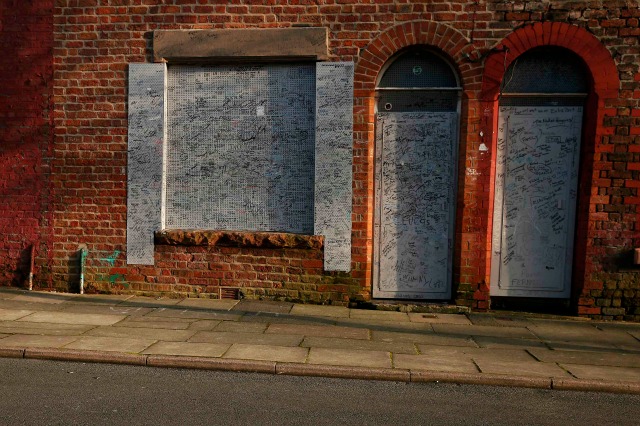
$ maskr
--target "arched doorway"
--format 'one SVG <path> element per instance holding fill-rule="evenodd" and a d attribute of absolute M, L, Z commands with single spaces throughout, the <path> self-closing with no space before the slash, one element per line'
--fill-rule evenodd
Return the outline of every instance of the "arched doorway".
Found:
<path fill-rule="evenodd" d="M 456 173 L 461 88 L 458 77 L 450 63 L 434 51 L 423 47 L 412 47 L 391 58 L 382 72 L 376 90 L 375 195 L 374 234 L 373 297 L 378 298 L 409 299 L 447 299 L 451 298 L 452 260 L 455 227 Z"/>
<path fill-rule="evenodd" d="M 500 296 L 567 299 L 571 296 L 571 281 L 580 150 L 584 104 L 589 88 L 589 79 L 583 61 L 569 50 L 559 47 L 545 46 L 529 50 L 516 59 L 506 72 L 502 83 L 499 104 L 491 268 L 491 296 Z"/>

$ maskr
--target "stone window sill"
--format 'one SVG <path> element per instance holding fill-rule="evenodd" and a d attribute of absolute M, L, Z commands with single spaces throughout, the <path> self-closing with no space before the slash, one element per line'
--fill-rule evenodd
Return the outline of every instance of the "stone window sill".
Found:
<path fill-rule="evenodd" d="M 159 245 L 204 246 L 239 247 L 264 248 L 297 249 L 318 250 L 322 248 L 324 243 L 324 237 L 320 236 L 302 235 L 298 234 L 274 232 L 219 231 L 209 230 L 163 230 L 155 232 L 155 243 Z"/>

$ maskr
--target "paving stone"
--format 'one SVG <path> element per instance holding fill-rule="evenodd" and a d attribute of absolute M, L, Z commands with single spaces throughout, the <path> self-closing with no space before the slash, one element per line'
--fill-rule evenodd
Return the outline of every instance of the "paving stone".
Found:
<path fill-rule="evenodd" d="M 528 329 L 524 328 L 510 327 L 488 326 L 464 325 L 442 324 L 432 324 L 434 331 L 439 334 L 452 336 L 455 335 L 480 336 L 486 336 L 514 338 L 525 338 L 534 339 L 536 336 L 531 333 Z"/>
<path fill-rule="evenodd" d="M 35 347 L 53 347 L 58 348 L 70 343 L 78 339 L 78 336 L 66 336 L 58 335 L 60 336 L 40 335 L 13 335 L 0 340 L 0 346 L 5 347 L 16 347 L 20 348 Z"/>
<path fill-rule="evenodd" d="M 351 350 L 349 349 L 324 348 L 314 347 L 310 349 L 308 360 L 308 364 L 367 367 L 378 368 L 392 368 L 390 352 L 382 351 Z"/>
<path fill-rule="evenodd" d="M 393 363 L 395 368 L 417 370 L 426 370 L 452 372 L 473 373 L 478 373 L 478 369 L 472 360 L 468 358 L 444 357 L 421 355 L 393 354 Z"/>
<path fill-rule="evenodd" d="M 220 357 L 230 348 L 230 344 L 191 343 L 183 342 L 158 342 L 143 351 L 144 354 L 156 354 L 169 355 L 186 356 L 209 357 Z"/>
<path fill-rule="evenodd" d="M 394 332 L 373 330 L 371 333 L 371 338 L 373 341 L 388 342 L 390 343 L 395 342 L 426 343 L 431 342 L 431 338 L 435 335 L 432 330 L 426 330 L 422 332 L 409 331 L 405 332 Z"/>
<path fill-rule="evenodd" d="M 426 323 L 435 323 L 456 324 L 460 324 L 471 325 L 471 322 L 467 316 L 460 314 L 420 313 L 408 313 L 409 318 L 411 322 Z"/>
<path fill-rule="evenodd" d="M 67 303 L 72 303 L 76 304 L 79 303 L 85 304 L 106 305 L 115 305 L 135 297 L 132 295 L 102 294 L 75 294 Z"/>
<path fill-rule="evenodd" d="M 121 303 L 122 306 L 150 307 L 159 307 L 172 306 L 177 304 L 183 299 L 176 299 L 161 297 L 135 296 Z"/>
<path fill-rule="evenodd" d="M 113 325 L 112 327 L 144 328 L 155 329 L 180 330 L 185 330 L 189 328 L 193 321 L 174 321 L 170 320 L 164 321 L 157 318 L 150 318 L 142 317 L 144 321 L 133 319 L 136 317 L 130 317 L 122 321 Z M 218 321 L 215 322 L 217 325 Z"/>
<path fill-rule="evenodd" d="M 278 323 L 285 324 L 293 324 L 326 325 L 335 325 L 337 319 L 328 317 L 305 317 L 297 315 L 284 314 L 264 312 L 247 312 L 242 318 L 242 322 Z"/>
<path fill-rule="evenodd" d="M 329 306 L 309 305 L 295 304 L 289 313 L 293 315 L 312 316 L 328 317 L 339 318 L 349 318 L 349 308 L 345 307 L 337 306 Z"/>
<path fill-rule="evenodd" d="M 613 348 L 635 350 L 640 351 L 640 342 L 627 332 L 619 330 L 601 330 L 590 324 L 567 324 L 558 321 L 552 324 L 536 325 L 528 327 L 536 336 L 548 343 L 551 348 L 558 349 L 583 350 L 594 350 L 600 348 Z"/>
<path fill-rule="evenodd" d="M 445 336 L 434 334 L 430 335 L 424 335 L 420 342 L 419 346 L 429 345 L 446 346 L 473 347 L 478 347 L 474 340 L 469 336 L 460 335 L 458 336 Z"/>
<path fill-rule="evenodd" d="M 530 376 L 553 377 L 571 377 L 567 372 L 555 364 L 544 363 L 536 361 L 526 362 L 497 360 L 489 358 L 480 358 L 475 360 L 482 373 L 499 374 L 517 376 Z"/>
<path fill-rule="evenodd" d="M 230 349 L 223 355 L 223 358 L 238 359 L 260 360 L 282 362 L 304 363 L 307 357 L 308 352 L 308 348 L 250 344 L 242 344 L 238 343 L 232 345 Z"/>
<path fill-rule="evenodd" d="M 382 321 L 405 322 L 410 322 L 409 317 L 407 313 L 402 312 L 390 311 L 368 310 L 351 309 L 350 314 L 350 318 L 357 319 L 373 320 Z"/>
<path fill-rule="evenodd" d="M 403 322 L 380 321 L 368 319 L 356 319 L 350 318 L 348 319 L 337 319 L 335 324 L 339 326 L 358 328 L 366 328 L 372 330 L 395 332 L 408 332 L 415 331 L 420 333 L 426 331 L 433 331 L 432 325 L 429 323 Z"/>
<path fill-rule="evenodd" d="M 248 312 L 260 312 L 277 313 L 281 313 L 285 314 L 290 312 L 293 306 L 293 303 L 283 302 L 267 301 L 245 300 L 241 300 L 231 309 L 235 311 Z"/>
<path fill-rule="evenodd" d="M 343 339 L 337 338 L 315 337 L 306 337 L 300 346 L 306 347 L 327 348 L 343 349 L 393 352 L 398 353 L 417 354 L 417 350 L 413 343 L 402 342 L 392 343 L 376 341 Z"/>
<path fill-rule="evenodd" d="M 0 308 L 4 309 L 13 310 L 20 310 L 41 311 L 58 311 L 65 305 L 61 304 L 41 303 L 36 303 L 20 301 L 16 301 L 12 299 L 0 299 Z"/>
<path fill-rule="evenodd" d="M 222 320 L 232 320 L 237 321 L 242 317 L 242 313 L 223 311 L 201 310 L 190 308 L 182 308 L 175 306 L 177 307 L 165 307 L 159 308 L 148 314 L 147 317 L 179 318 L 205 319 Z"/>
<path fill-rule="evenodd" d="M 198 331 L 192 330 L 176 330 L 164 329 L 142 328 L 114 327 L 96 327 L 85 334 L 93 336 L 110 337 L 137 338 L 166 341 L 186 341 Z"/>
<path fill-rule="evenodd" d="M 75 341 L 65 346 L 65 348 L 72 349 L 104 351 L 135 353 L 139 353 L 156 342 L 156 340 L 150 339 L 139 339 L 125 338 L 109 337 L 87 336 L 82 336 Z"/>
<path fill-rule="evenodd" d="M 16 310 L 0 309 L 0 321 L 10 321 L 18 319 L 33 313 L 33 311 L 27 310 Z"/>
<path fill-rule="evenodd" d="M 530 348 L 542 348 L 546 349 L 547 347 L 544 342 L 537 339 L 503 338 L 491 336 L 474 336 L 473 338 L 480 347 L 485 348 L 499 348 L 506 349 L 519 348 L 523 349 Z"/>
<path fill-rule="evenodd" d="M 298 325 L 296 324 L 271 324 L 266 331 L 266 333 L 285 334 L 292 334 L 308 336 L 323 337 L 329 337 L 349 339 L 369 339 L 369 334 L 368 330 L 355 328 L 331 326 Z"/>
<path fill-rule="evenodd" d="M 217 332 L 225 332 L 248 333 L 263 333 L 269 325 L 267 323 L 251 322 L 243 322 L 223 321 L 213 329 Z"/>
<path fill-rule="evenodd" d="M 0 339 L 10 336 L 10 334 L 4 334 L 0 333 Z"/>
<path fill-rule="evenodd" d="M 640 368 L 640 353 L 623 353 L 601 352 L 575 351 L 552 350 L 536 349 L 530 349 L 529 352 L 540 361 L 549 363 L 576 364 L 608 366 L 627 367 Z"/>
<path fill-rule="evenodd" d="M 507 327 L 527 327 L 534 324 L 527 318 L 514 315 L 496 315 L 494 316 L 497 325 Z"/>
<path fill-rule="evenodd" d="M 145 308 L 128 306 L 112 305 L 81 304 L 67 303 L 57 312 L 63 312 L 85 314 L 123 315 L 134 316 L 142 316 L 152 312 L 154 308 Z"/>
<path fill-rule="evenodd" d="M 216 332 L 200 331 L 190 338 L 188 342 L 221 343 L 226 344 L 241 343 L 261 345 L 288 346 L 298 346 L 303 339 L 302 335 L 287 335 L 267 334 L 249 333 L 227 332 Z"/>
<path fill-rule="evenodd" d="M 96 326 L 69 324 L 32 323 L 27 322 L 5 321 L 0 323 L 0 332 L 12 334 L 54 335 L 77 335 L 82 334 Z"/>
<path fill-rule="evenodd" d="M 466 315 L 470 321 L 473 325 L 492 326 L 498 326 L 496 319 L 492 315 L 485 313 L 470 313 Z"/>
<path fill-rule="evenodd" d="M 114 324 L 126 318 L 126 316 L 122 315 L 85 314 L 81 314 L 61 312 L 37 312 L 22 318 L 16 321 L 25 322 L 54 323 L 59 324 L 73 324 L 96 325 L 109 325 Z"/>
<path fill-rule="evenodd" d="M 19 289 L 14 287 L 1 287 L 0 290 L 0 299 L 6 300 L 11 299 L 19 295 L 26 293 L 26 290 Z"/>
<path fill-rule="evenodd" d="M 449 357 L 454 358 L 477 359 L 481 359 L 485 358 L 506 361 L 532 362 L 536 359 L 526 351 L 522 349 L 492 349 L 468 347 L 429 346 L 419 345 L 421 355 L 426 355 L 434 357 L 445 358 Z"/>
<path fill-rule="evenodd" d="M 573 364 L 559 364 L 577 378 L 582 379 L 609 381 L 640 382 L 640 368 L 615 367 L 607 366 L 581 365 Z"/>
<path fill-rule="evenodd" d="M 238 300 L 222 299 L 189 298 L 181 301 L 176 304 L 176 306 L 187 307 L 194 307 L 206 309 L 218 310 L 227 311 L 231 309 L 240 302 Z"/>
<path fill-rule="evenodd" d="M 209 331 L 214 329 L 224 321 L 221 320 L 195 320 L 189 325 L 188 329 L 192 330 L 201 331 Z"/>
<path fill-rule="evenodd" d="M 69 295 L 57 293 L 43 292 L 29 292 L 31 293 L 22 294 L 15 297 L 10 300 L 20 302 L 36 303 L 47 304 L 60 304 L 74 298 L 74 295 Z"/>

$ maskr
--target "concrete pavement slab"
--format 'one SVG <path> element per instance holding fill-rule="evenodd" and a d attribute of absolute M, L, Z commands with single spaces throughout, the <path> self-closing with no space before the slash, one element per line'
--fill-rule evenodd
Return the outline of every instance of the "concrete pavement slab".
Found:
<path fill-rule="evenodd" d="M 10 336 L 10 334 L 6 334 L 0 333 L 0 339 Z"/>
<path fill-rule="evenodd" d="M 347 319 L 336 319 L 336 325 L 340 326 L 358 328 L 366 328 L 372 330 L 395 332 L 409 332 L 414 331 L 418 332 L 433 331 L 432 324 L 428 323 L 404 322 L 383 321 L 367 319 L 356 319 L 351 318 Z"/>
<path fill-rule="evenodd" d="M 640 350 L 640 342 L 627 332 L 618 330 L 601 330 L 590 324 L 583 324 L 579 323 L 571 324 L 556 322 L 551 324 L 537 324 L 527 328 L 541 339 L 548 343 L 551 348 L 558 349 L 585 350 L 591 350 L 599 348 L 612 348 L 636 350 Z"/>
<path fill-rule="evenodd" d="M 417 346 L 424 345 L 451 346 L 470 347 L 478 347 L 472 337 L 468 336 L 461 335 L 453 336 L 446 336 L 435 334 L 425 334 L 420 338 L 420 342 L 415 342 L 419 344 Z"/>
<path fill-rule="evenodd" d="M 0 322 L 0 332 L 10 334 L 22 334 L 45 335 L 77 335 L 82 334 L 96 326 L 87 325 L 67 324 L 35 323 L 11 321 Z"/>
<path fill-rule="evenodd" d="M 188 342 L 211 343 L 218 343 L 229 344 L 238 343 L 263 345 L 286 346 L 298 346 L 303 339 L 303 336 L 299 335 L 260 334 L 254 333 L 224 332 L 216 332 L 200 331 L 190 338 Z"/>
<path fill-rule="evenodd" d="M 538 339 L 505 338 L 490 336 L 474 336 L 473 338 L 480 347 L 485 348 L 492 348 L 513 349 L 517 348 L 521 349 L 536 348 L 547 348 L 544 342 Z"/>
<path fill-rule="evenodd" d="M 353 350 L 349 349 L 325 348 L 314 347 L 310 349 L 308 360 L 309 364 L 345 366 L 384 368 L 392 368 L 390 352 L 382 351 Z"/>
<path fill-rule="evenodd" d="M 270 324 L 265 333 L 286 334 L 290 334 L 319 337 L 329 337 L 349 339 L 360 339 L 369 340 L 369 331 L 365 329 L 354 328 L 334 326 L 319 326 L 309 325 L 287 324 Z"/>
<path fill-rule="evenodd" d="M 65 348 L 70 349 L 116 352 L 135 353 L 139 353 L 156 342 L 156 340 L 150 339 L 139 339 L 127 338 L 109 337 L 87 336 L 82 336 L 75 341 L 65 346 Z"/>
<path fill-rule="evenodd" d="M 606 352 L 572 351 L 535 349 L 531 349 L 527 351 L 541 362 L 567 364 L 575 364 L 592 365 L 625 367 L 640 368 L 640 353 L 624 353 Z"/>
<path fill-rule="evenodd" d="M 132 316 L 142 316 L 152 312 L 154 308 L 144 308 L 128 306 L 88 304 L 85 303 L 79 304 L 72 302 L 64 304 L 58 312 L 63 312 L 85 314 L 123 315 Z"/>
<path fill-rule="evenodd" d="M 104 294 L 76 294 L 66 303 L 96 304 L 99 305 L 115 305 L 130 299 L 135 295 Z"/>
<path fill-rule="evenodd" d="M 339 318 L 348 318 L 350 313 L 348 307 L 334 306 L 306 305 L 299 304 L 295 304 L 290 312 L 291 315 L 312 316 L 326 317 Z"/>
<path fill-rule="evenodd" d="M 157 318 L 135 317 L 129 317 L 124 320 L 112 325 L 112 327 L 146 328 L 151 329 L 185 330 L 189 328 L 193 321 L 189 320 L 162 320 Z"/>
<path fill-rule="evenodd" d="M 484 336 L 488 336 L 514 338 L 527 338 L 532 339 L 537 338 L 527 328 L 511 327 L 489 326 L 439 324 L 432 324 L 434 331 L 439 334 L 452 336 L 453 335 Z"/>
<path fill-rule="evenodd" d="M 394 343 L 375 341 L 348 339 L 317 337 L 306 337 L 300 345 L 304 347 L 342 349 L 372 351 L 378 351 L 413 354 L 418 354 L 414 343 L 402 342 L 394 342 Z"/>
<path fill-rule="evenodd" d="M 239 303 L 239 300 L 227 299 L 217 299 L 195 298 L 188 298 L 179 302 L 174 306 L 187 307 L 193 307 L 205 309 L 220 310 L 227 311 L 231 309 Z"/>
<path fill-rule="evenodd" d="M 231 309 L 235 311 L 248 312 L 257 312 L 278 313 L 285 314 L 290 313 L 294 303 L 285 302 L 269 301 L 248 300 L 244 299 L 246 300 L 242 300 Z"/>
<path fill-rule="evenodd" d="M 76 296 L 75 295 L 69 294 L 54 293 L 44 292 L 31 292 L 18 295 L 10 300 L 20 302 L 36 303 L 47 304 L 60 304 L 72 299 Z"/>
<path fill-rule="evenodd" d="M 465 315 L 461 314 L 422 313 L 408 313 L 409 318 L 411 322 L 424 323 L 436 323 L 453 324 L 457 324 L 472 325 L 471 321 Z"/>
<path fill-rule="evenodd" d="M 0 299 L 0 308 L 4 309 L 15 310 L 47 311 L 58 311 L 65 305 L 61 304 L 41 303 L 37 303 L 20 301 L 16 301 L 12 299 Z"/>
<path fill-rule="evenodd" d="M 25 310 L 16 310 L 0 309 L 0 321 L 10 321 L 18 319 L 26 316 L 33 313 L 35 311 Z"/>
<path fill-rule="evenodd" d="M 225 332 L 248 333 L 263 333 L 266 329 L 268 327 L 268 323 L 250 322 L 245 322 L 223 321 L 218 324 L 213 330 L 217 332 Z"/>
<path fill-rule="evenodd" d="M 525 362 L 519 361 L 511 361 L 497 360 L 489 358 L 478 358 L 474 360 L 483 373 L 522 376 L 553 377 L 567 378 L 571 377 L 566 371 L 555 364 L 544 363 L 536 361 Z"/>
<path fill-rule="evenodd" d="M 395 368 L 417 370 L 428 370 L 452 372 L 473 373 L 478 373 L 478 369 L 474 363 L 470 358 L 462 357 L 443 357 L 427 355 L 419 355 L 393 354 L 393 363 Z"/>
<path fill-rule="evenodd" d="M 19 289 L 14 287 L 0 287 L 0 299 L 7 300 L 7 299 L 11 299 L 17 296 L 26 292 L 26 290 Z"/>
<path fill-rule="evenodd" d="M 181 342 L 158 342 L 149 347 L 142 352 L 144 354 L 154 354 L 184 356 L 207 357 L 220 357 L 232 346 L 229 344 L 191 343 Z"/>
<path fill-rule="evenodd" d="M 335 325 L 336 321 L 341 321 L 341 319 L 326 317 L 308 316 L 308 317 L 297 315 L 263 312 L 246 312 L 242 318 L 243 322 L 279 323 L 284 324 L 293 324 L 326 325 Z"/>
<path fill-rule="evenodd" d="M 192 330 L 174 330 L 166 329 L 144 328 L 114 327 L 97 327 L 87 332 L 86 335 L 105 337 L 137 338 L 166 341 L 186 341 L 198 331 Z"/>
<path fill-rule="evenodd" d="M 157 297 L 135 296 L 121 303 L 121 305 L 125 306 L 148 307 L 157 307 L 172 306 L 178 304 L 182 299 L 175 298 Z"/>
<path fill-rule="evenodd" d="M 201 331 L 210 331 L 214 329 L 224 321 L 220 320 L 190 320 L 192 321 L 188 328 L 188 329 L 192 330 Z"/>
<path fill-rule="evenodd" d="M 394 311 L 365 310 L 351 309 L 350 314 L 350 318 L 355 319 L 359 319 L 379 321 L 407 322 L 410 322 L 409 317 L 407 313 Z"/>
<path fill-rule="evenodd" d="M 109 325 L 114 324 L 126 318 L 126 316 L 122 315 L 87 314 L 81 314 L 61 312 L 35 312 L 35 313 L 19 319 L 18 322 L 34 322 L 43 323 L 66 324 L 97 325 Z"/>
<path fill-rule="evenodd" d="M 429 343 L 434 335 L 433 331 L 427 330 L 420 332 L 397 332 L 379 331 L 375 330 L 371 332 L 371 340 L 376 341 L 394 343 L 404 342 L 415 343 Z"/>
<path fill-rule="evenodd" d="M 598 380 L 610 382 L 614 381 L 631 382 L 640 383 L 640 368 L 617 367 L 605 366 L 584 365 L 572 364 L 559 364 L 579 379 Z"/>
<path fill-rule="evenodd" d="M 491 349 L 467 347 L 424 346 L 419 344 L 421 354 L 445 359 L 450 357 L 451 358 L 482 359 L 486 358 L 501 361 L 507 361 L 530 362 L 535 361 L 535 358 L 531 356 L 526 350 L 500 349 Z"/>
<path fill-rule="evenodd" d="M 176 318 L 206 319 L 217 320 L 231 320 L 236 321 L 240 319 L 243 314 L 239 312 L 237 312 L 222 310 L 217 311 L 194 308 L 183 308 L 177 306 L 173 307 L 161 307 L 146 315 L 149 317 Z"/>
<path fill-rule="evenodd" d="M 61 347 L 78 339 L 78 336 L 65 336 L 21 335 L 12 335 L 12 336 L 0 339 L 0 346 L 7 347 L 16 347 L 20 348 L 35 347 Z"/>
<path fill-rule="evenodd" d="M 307 357 L 308 352 L 307 348 L 268 345 L 250 344 L 242 344 L 238 343 L 232 345 L 230 349 L 223 355 L 223 358 L 233 359 L 254 360 L 274 361 L 279 362 L 287 362 L 304 363 Z"/>

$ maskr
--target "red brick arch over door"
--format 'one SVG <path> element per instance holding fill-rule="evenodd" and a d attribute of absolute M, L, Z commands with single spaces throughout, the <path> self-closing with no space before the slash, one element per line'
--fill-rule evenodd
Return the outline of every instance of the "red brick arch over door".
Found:
<path fill-rule="evenodd" d="M 482 71 L 480 62 L 467 60 L 479 56 L 473 44 L 459 31 L 445 24 L 429 21 L 414 21 L 392 27 L 383 32 L 361 51 L 355 68 L 354 95 L 354 196 L 353 259 L 356 264 L 365 293 L 371 288 L 372 280 L 374 187 L 375 95 L 376 84 L 383 68 L 393 56 L 402 50 L 414 46 L 426 46 L 440 52 L 454 67 L 463 90 L 461 106 L 459 160 L 459 189 L 464 185 L 465 153 L 471 150 L 470 146 L 479 144 L 475 131 L 473 135 L 467 132 L 468 123 L 477 118 L 478 104 L 477 96 L 481 89 Z M 475 271 L 462 278 L 463 282 L 477 281 L 477 276 L 482 274 L 484 266 L 478 263 Z M 460 281 L 460 253 L 454 259 L 454 282 Z M 463 209 L 457 212 L 456 229 L 461 229 Z M 462 190 L 458 189 L 459 199 L 462 195 Z M 460 238 L 460 231 L 457 232 L 458 245 Z M 454 284 L 453 295 L 457 291 Z M 470 239 L 480 240 L 475 236 Z M 476 231 L 479 236 L 483 232 Z"/>
<path fill-rule="evenodd" d="M 585 295 L 598 284 L 589 282 L 593 270 L 589 250 L 589 222 L 595 220 L 597 197 L 592 197 L 592 186 L 599 177 L 598 159 L 600 154 L 613 146 L 602 142 L 604 136 L 613 134 L 615 128 L 604 125 L 606 115 L 615 115 L 615 108 L 608 108 L 606 104 L 619 98 L 620 82 L 615 63 L 610 53 L 595 36 L 580 27 L 558 22 L 534 23 L 516 30 L 504 39 L 486 59 L 482 84 L 481 99 L 483 114 L 481 129 L 491 150 L 490 162 L 491 176 L 490 189 L 487 202 L 489 218 L 488 223 L 492 224 L 495 171 L 495 161 L 497 138 L 498 99 L 502 80 L 511 63 L 522 54 L 533 48 L 544 46 L 556 46 L 565 48 L 575 53 L 583 60 L 591 78 L 591 87 L 585 104 L 580 166 L 579 187 L 572 287 L 572 298 L 579 314 L 591 314 L 593 307 L 582 301 L 589 299 Z M 490 275 L 491 243 L 491 229 L 487 229 L 486 277 Z M 476 298 L 483 299 L 489 295 L 485 294 Z"/>

